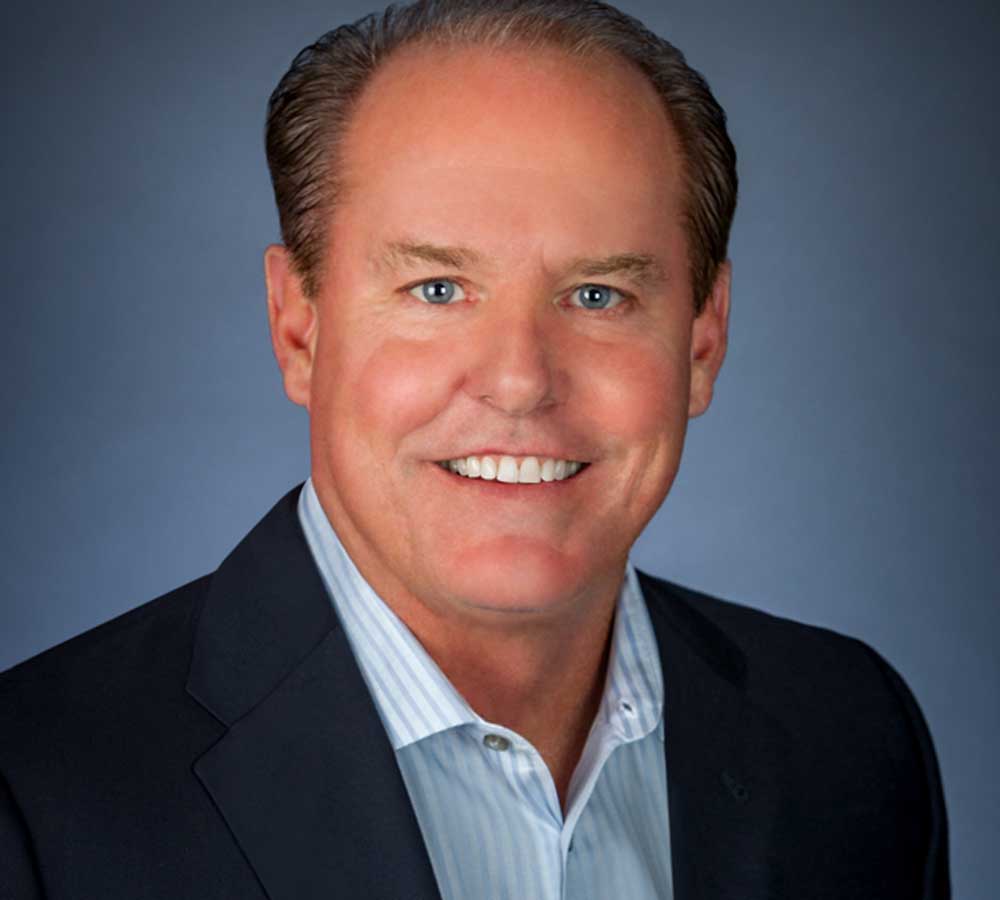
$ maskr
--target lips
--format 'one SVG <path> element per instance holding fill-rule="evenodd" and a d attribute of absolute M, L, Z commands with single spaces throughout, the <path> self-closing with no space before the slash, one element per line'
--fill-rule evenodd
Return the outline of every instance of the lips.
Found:
<path fill-rule="evenodd" d="M 473 479 L 493 480 L 511 484 L 537 484 L 570 479 L 588 464 L 583 462 L 549 457 L 497 455 L 483 455 L 462 457 L 440 461 L 438 465 L 458 475 Z"/>

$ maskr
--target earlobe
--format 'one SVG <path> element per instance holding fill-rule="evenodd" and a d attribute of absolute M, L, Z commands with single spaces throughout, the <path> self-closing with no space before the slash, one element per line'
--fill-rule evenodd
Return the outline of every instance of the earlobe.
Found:
<path fill-rule="evenodd" d="M 274 244 L 267 247 L 264 258 L 268 313 L 273 350 L 283 377 L 286 394 L 293 403 L 309 408 L 311 375 L 315 348 L 316 322 L 317 318 L 315 304 L 304 292 L 301 279 L 294 268 L 289 251 L 282 245 Z"/>
<path fill-rule="evenodd" d="M 715 382 L 722 365 L 727 350 L 731 286 L 731 263 L 727 259 L 719 268 L 711 291 L 700 314 L 694 320 L 692 326 L 690 395 L 689 400 L 689 418 L 694 418 L 706 411 L 712 399 Z"/>

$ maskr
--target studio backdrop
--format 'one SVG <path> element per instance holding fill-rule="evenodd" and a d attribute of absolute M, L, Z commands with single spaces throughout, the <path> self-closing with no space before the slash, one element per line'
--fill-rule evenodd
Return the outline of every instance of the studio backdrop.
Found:
<path fill-rule="evenodd" d="M 741 195 L 730 249 L 735 272 L 730 349 L 711 410 L 691 425 L 679 480 L 633 553 L 639 567 L 710 593 L 856 636 L 874 645 L 904 675 L 922 705 L 938 748 L 950 816 L 955 897 L 991 900 L 999 883 L 1000 799 L 995 760 L 1000 743 L 998 419 L 1000 132 L 996 117 L 1000 18 L 994 2 L 802 2 L 798 0 L 651 0 L 620 5 L 679 46 L 708 79 L 727 112 L 739 157 Z M 6 10 L 2 56 L 3 322 L 0 670 L 212 569 L 279 496 L 308 475 L 307 417 L 285 399 L 267 335 L 261 256 L 278 231 L 262 146 L 265 102 L 295 52 L 324 31 L 374 9 L 365 3 L 310 0 L 151 4 L 41 1 Z"/>

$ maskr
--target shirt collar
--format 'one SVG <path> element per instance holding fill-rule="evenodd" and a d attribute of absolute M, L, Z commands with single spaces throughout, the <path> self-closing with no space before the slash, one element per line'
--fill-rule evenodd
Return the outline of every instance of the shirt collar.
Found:
<path fill-rule="evenodd" d="M 310 549 L 395 751 L 429 736 L 465 724 L 487 724 L 462 697 L 406 625 L 373 590 L 354 565 L 326 517 L 310 478 L 306 481 L 298 501 L 298 514 Z M 657 645 L 634 567 L 629 561 L 618 599 L 605 687 L 596 724 L 609 728 L 624 742 L 640 739 L 658 726 L 662 717 L 663 681 Z"/>

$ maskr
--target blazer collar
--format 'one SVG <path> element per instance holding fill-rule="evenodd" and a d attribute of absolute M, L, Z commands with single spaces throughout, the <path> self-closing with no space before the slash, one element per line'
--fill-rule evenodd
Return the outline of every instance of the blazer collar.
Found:
<path fill-rule="evenodd" d="M 271 900 L 328 900 L 332 896 L 363 896 L 371 900 L 440 900 L 431 864 L 391 746 L 305 542 L 296 513 L 298 487 L 283 498 L 225 560 L 214 575 L 199 616 L 187 691 L 229 728 L 222 738 L 195 762 L 193 770 L 211 796 Z"/>
<path fill-rule="evenodd" d="M 747 695 L 750 674 L 744 652 L 698 608 L 719 602 L 639 572 L 640 580 L 658 641 L 664 676 L 665 747 L 675 900 L 759 900 L 785 898 L 782 855 L 790 851 L 775 835 L 786 792 L 784 772 L 792 738 L 780 723 Z"/>

